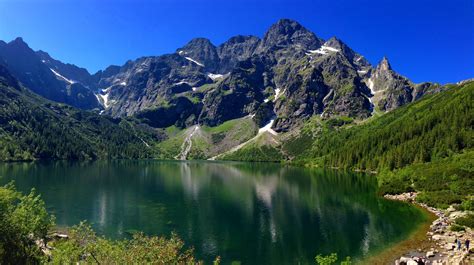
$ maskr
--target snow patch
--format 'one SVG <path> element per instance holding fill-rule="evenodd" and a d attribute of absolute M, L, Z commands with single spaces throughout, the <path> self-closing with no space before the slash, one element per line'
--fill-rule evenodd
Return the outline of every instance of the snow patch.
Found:
<path fill-rule="evenodd" d="M 265 99 L 264 100 L 265 103 L 269 102 L 269 99 L 267 98 Z"/>
<path fill-rule="evenodd" d="M 275 92 L 275 96 L 273 101 L 276 101 L 280 95 L 281 89 L 280 88 L 276 88 L 274 92 Z"/>
<path fill-rule="evenodd" d="M 376 93 L 372 90 L 374 90 L 374 83 L 372 79 L 370 77 L 368 80 L 368 86 L 372 93 L 372 94 Z"/>
<path fill-rule="evenodd" d="M 203 67 L 205 66 L 201 63 L 189 57 L 186 57 L 184 58 L 202 67 Z"/>
<path fill-rule="evenodd" d="M 99 93 L 95 95 L 99 102 L 103 102 L 102 103 L 105 109 L 109 107 L 111 102 L 109 99 L 109 98 L 111 87 L 109 87 L 105 89 L 101 89 Z"/>
<path fill-rule="evenodd" d="M 360 74 L 365 74 L 369 71 L 365 70 L 358 70 L 357 72 Z"/>
<path fill-rule="evenodd" d="M 109 102 L 108 97 L 109 99 L 109 93 L 108 93 L 104 95 L 103 94 L 99 94 L 99 95 L 101 98 L 103 102 L 105 108 L 108 108 L 109 106 Z"/>
<path fill-rule="evenodd" d="M 184 80 L 181 81 L 173 84 L 173 86 L 175 86 L 185 84 L 189 84 Z"/>
<path fill-rule="evenodd" d="M 340 52 L 340 50 L 335 48 L 323 45 L 318 49 L 316 50 L 309 50 L 309 53 L 314 54 L 320 54 L 324 55 L 329 53 L 330 52 Z"/>
<path fill-rule="evenodd" d="M 216 74 L 210 73 L 209 72 L 208 77 L 214 81 L 216 80 L 225 77 L 221 74 Z"/>
<path fill-rule="evenodd" d="M 121 82 L 120 85 L 125 86 L 128 84 L 125 82 Z"/>
<path fill-rule="evenodd" d="M 192 91 L 195 91 L 199 88 L 196 87 L 192 87 Z"/>
<path fill-rule="evenodd" d="M 70 84 L 74 84 L 75 82 L 69 79 L 68 79 L 57 72 L 51 68 L 49 69 L 58 77 L 62 79 Z"/>
<path fill-rule="evenodd" d="M 257 136 L 265 132 L 268 132 L 274 135 L 277 135 L 277 132 L 276 132 L 272 129 L 271 128 L 275 120 L 276 119 L 271 119 L 273 120 L 270 120 L 268 124 L 267 124 L 263 127 L 259 129 L 258 134 Z"/>
<path fill-rule="evenodd" d="M 41 63 L 46 63 L 46 61 L 44 60 L 40 60 L 43 62 Z"/>

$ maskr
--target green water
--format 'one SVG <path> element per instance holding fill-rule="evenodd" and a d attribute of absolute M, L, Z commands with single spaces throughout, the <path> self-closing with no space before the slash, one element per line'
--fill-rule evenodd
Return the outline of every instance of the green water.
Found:
<path fill-rule="evenodd" d="M 105 162 L 70 163 L 66 162 L 0 164 L 0 185 L 14 180 L 18 189 L 25 193 L 34 187 L 42 196 L 48 206 L 48 210 L 56 216 L 56 224 L 61 226 L 78 224 L 81 220 L 88 220 L 99 234 L 112 238 L 128 237 L 133 231 L 143 231 L 150 235 L 169 235 L 173 230 L 190 246 L 194 247 L 196 256 L 207 262 L 220 255 L 224 265 L 238 260 L 243 264 L 302 264 L 313 263 L 315 254 L 336 252 L 341 256 L 349 256 L 359 259 L 378 251 L 403 238 L 424 220 L 424 215 L 417 209 L 402 203 L 384 200 L 376 195 L 376 178 L 360 174 L 289 167 L 274 164 L 252 163 L 170 162 L 146 161 L 117 161 Z"/>

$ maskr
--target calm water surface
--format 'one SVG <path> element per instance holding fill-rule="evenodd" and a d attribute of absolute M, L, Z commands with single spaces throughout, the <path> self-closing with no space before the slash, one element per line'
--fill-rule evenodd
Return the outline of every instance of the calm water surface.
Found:
<path fill-rule="evenodd" d="M 173 230 L 190 246 L 194 246 L 196 257 L 208 262 L 219 255 L 225 265 L 237 260 L 243 264 L 304 264 L 313 263 L 315 254 L 336 252 L 341 256 L 350 256 L 359 259 L 378 251 L 403 238 L 425 219 L 418 209 L 402 203 L 384 200 L 376 195 L 376 178 L 360 174 L 288 167 L 275 164 L 255 163 L 170 162 L 148 161 L 116 161 L 77 163 L 61 162 L 0 164 L 0 185 L 14 180 L 18 189 L 25 193 L 34 187 L 42 196 L 59 226 L 76 224 L 87 219 L 99 233 L 111 238 L 125 238 L 135 231 L 143 231 L 150 235 L 169 235 Z"/>

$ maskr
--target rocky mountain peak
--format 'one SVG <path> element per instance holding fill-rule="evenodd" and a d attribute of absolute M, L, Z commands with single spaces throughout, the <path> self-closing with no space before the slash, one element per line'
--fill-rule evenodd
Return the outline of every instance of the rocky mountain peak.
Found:
<path fill-rule="evenodd" d="M 346 44 L 344 43 L 336 37 L 332 37 L 324 43 L 324 45 L 330 47 L 335 48 L 341 50 L 345 47 L 346 47 Z"/>
<path fill-rule="evenodd" d="M 384 56 L 382 60 L 381 60 L 377 66 L 377 70 L 380 71 L 387 71 L 392 70 L 392 68 L 387 57 Z"/>
<path fill-rule="evenodd" d="M 265 34 L 263 39 L 257 49 L 257 53 L 261 53 L 270 50 L 285 48 L 292 45 L 298 45 L 305 49 L 316 49 L 320 47 L 322 43 L 322 40 L 318 38 L 315 34 L 308 30 L 296 21 L 288 19 L 280 19 L 277 23 L 273 24 L 270 28 Z"/>
<path fill-rule="evenodd" d="M 25 41 L 24 41 L 22 37 L 18 37 L 16 38 L 9 43 L 12 44 L 18 44 L 27 45 Z"/>
<path fill-rule="evenodd" d="M 210 71 L 216 70 L 219 62 L 219 58 L 216 46 L 213 45 L 209 39 L 203 38 L 194 38 L 183 47 L 177 50 L 177 53 L 196 65 L 203 67 Z"/>
<path fill-rule="evenodd" d="M 209 39 L 198 37 L 200 38 L 195 38 L 188 42 L 183 48 L 179 49 L 180 50 L 188 50 L 197 49 L 201 48 L 201 49 L 205 48 L 206 49 L 211 48 L 215 48 L 215 46 L 213 45 Z"/>
<path fill-rule="evenodd" d="M 259 38 L 255 36 L 249 35 L 238 35 L 232 37 L 220 46 L 228 45 L 232 45 L 240 43 L 244 43 L 250 40 L 257 41 L 259 40 Z"/>

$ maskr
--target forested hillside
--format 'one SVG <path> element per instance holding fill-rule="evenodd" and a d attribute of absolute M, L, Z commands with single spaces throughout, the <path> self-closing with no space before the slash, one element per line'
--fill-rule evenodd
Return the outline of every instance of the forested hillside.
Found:
<path fill-rule="evenodd" d="M 39 96 L 20 86 L 8 73 L 5 69 L 0 69 L 0 160 L 7 161 L 44 159 L 66 159 L 70 160 L 79 159 L 114 158 L 144 158 L 153 156 L 153 152 L 148 143 L 158 140 L 160 136 L 155 131 L 142 125 L 138 125 L 130 120 L 109 118 L 100 116 L 92 112 L 82 111 L 66 105 L 51 102 Z"/>
<path fill-rule="evenodd" d="M 401 168 L 414 163 L 420 163 L 433 161 L 447 157 L 454 153 L 473 148 L 474 98 L 474 82 L 460 86 L 455 86 L 447 91 L 428 96 L 421 100 L 386 114 L 380 117 L 372 119 L 361 125 L 348 125 L 335 129 L 329 126 L 323 129 L 321 134 L 316 139 L 312 147 L 296 158 L 306 163 L 337 167 L 348 167 L 366 170 L 394 169 Z"/>

